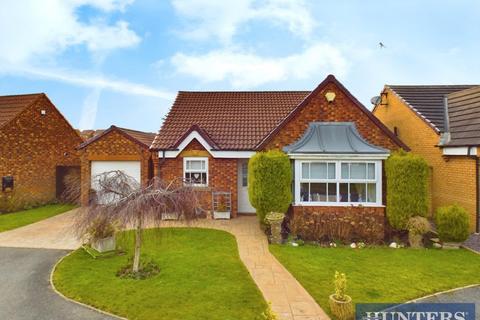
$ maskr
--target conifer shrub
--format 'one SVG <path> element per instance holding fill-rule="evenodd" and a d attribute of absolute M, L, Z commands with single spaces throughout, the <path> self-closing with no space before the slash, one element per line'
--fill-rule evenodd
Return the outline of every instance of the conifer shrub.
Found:
<path fill-rule="evenodd" d="M 263 224 L 267 213 L 274 212 L 285 213 L 290 205 L 292 198 L 291 186 L 292 180 L 292 171 L 289 158 L 285 153 L 277 150 L 256 153 L 249 161 L 248 168 L 248 192 L 250 201 L 252 205 L 257 211 L 257 215 Z"/>
<path fill-rule="evenodd" d="M 450 205 L 452 206 L 441 207 L 437 209 L 435 217 L 436 227 L 437 225 L 437 231 L 441 240 L 445 242 L 463 242 L 468 238 L 469 234 L 469 216 L 467 211 L 463 208 L 457 205 Z"/>
<path fill-rule="evenodd" d="M 388 220 L 391 226 L 398 230 L 407 230 L 408 222 L 411 217 L 418 216 L 425 217 L 428 213 L 428 188 L 429 168 L 427 162 L 420 156 L 402 151 L 393 154 L 387 159 L 385 167 L 387 182 L 387 206 L 386 211 Z"/>

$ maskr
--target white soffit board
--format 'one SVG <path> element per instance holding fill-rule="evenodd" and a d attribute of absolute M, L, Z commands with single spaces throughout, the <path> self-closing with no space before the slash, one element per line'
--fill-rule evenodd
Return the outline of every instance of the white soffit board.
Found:
<path fill-rule="evenodd" d="M 200 142 L 201 145 L 215 158 L 248 158 L 252 157 L 255 153 L 254 151 L 218 151 L 212 150 L 212 148 L 204 138 L 196 131 L 192 131 L 180 144 L 178 147 L 178 150 L 171 150 L 165 151 L 165 155 L 161 150 L 158 154 L 159 158 L 165 157 L 166 158 L 176 158 L 191 141 L 195 139 Z"/>
<path fill-rule="evenodd" d="M 472 155 L 477 155 L 477 148 L 475 147 L 444 147 L 443 149 L 442 147 L 443 155 L 465 155 L 463 156 Z"/>

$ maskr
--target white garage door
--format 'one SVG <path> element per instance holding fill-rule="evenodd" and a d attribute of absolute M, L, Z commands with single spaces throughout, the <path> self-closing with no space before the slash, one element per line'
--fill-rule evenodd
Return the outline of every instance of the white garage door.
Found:
<path fill-rule="evenodd" d="M 140 161 L 91 161 L 91 177 L 92 185 L 94 182 L 94 177 L 100 174 L 111 171 L 121 171 L 130 176 L 134 178 L 140 183 L 141 181 L 141 168 Z"/>

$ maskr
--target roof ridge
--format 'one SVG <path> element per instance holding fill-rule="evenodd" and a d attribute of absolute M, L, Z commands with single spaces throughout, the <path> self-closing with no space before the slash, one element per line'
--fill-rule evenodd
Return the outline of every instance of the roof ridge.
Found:
<path fill-rule="evenodd" d="M 119 129 L 124 130 L 136 132 L 140 133 L 151 134 L 158 134 L 155 132 L 144 131 L 133 129 L 123 127 L 115 126 L 116 127 Z"/>
<path fill-rule="evenodd" d="M 223 90 L 205 91 L 185 90 L 180 90 L 182 91 L 178 91 L 178 93 L 197 93 L 195 94 L 202 93 L 293 93 L 307 93 L 313 91 L 311 90 L 244 90 L 240 91 L 228 90 Z"/>
<path fill-rule="evenodd" d="M 35 93 L 19 94 L 12 94 L 4 95 L 0 95 L 0 98 L 5 97 L 15 97 L 26 96 L 30 96 L 47 95 L 43 92 L 39 92 Z"/>

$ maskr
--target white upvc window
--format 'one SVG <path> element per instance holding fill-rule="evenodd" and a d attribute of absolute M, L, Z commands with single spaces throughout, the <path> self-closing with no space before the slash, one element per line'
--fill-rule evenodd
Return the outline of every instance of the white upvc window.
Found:
<path fill-rule="evenodd" d="M 382 176 L 381 161 L 375 160 L 370 161 L 366 160 L 295 160 L 295 203 L 303 205 L 336 206 L 358 205 L 371 206 L 378 206 L 382 205 Z"/>
<path fill-rule="evenodd" d="M 185 183 L 190 184 L 194 186 L 208 186 L 208 157 L 185 157 L 184 160 L 183 167 L 184 175 L 184 179 Z"/>

